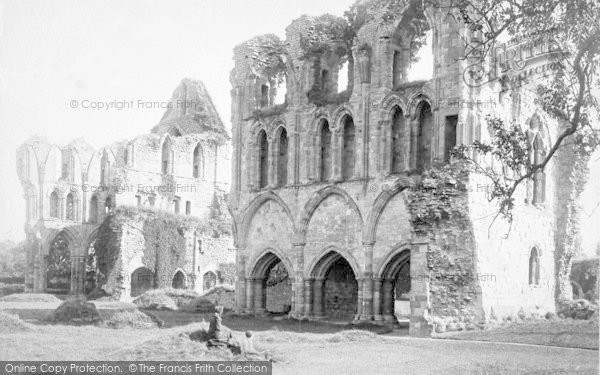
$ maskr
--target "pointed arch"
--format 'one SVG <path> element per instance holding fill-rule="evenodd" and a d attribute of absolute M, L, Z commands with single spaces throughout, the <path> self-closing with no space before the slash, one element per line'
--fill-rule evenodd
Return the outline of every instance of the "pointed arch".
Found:
<path fill-rule="evenodd" d="M 382 191 L 375 199 L 371 210 L 368 216 L 364 227 L 363 236 L 363 241 L 367 242 L 371 242 L 375 241 L 375 237 L 379 221 L 388 203 L 400 192 L 409 187 L 414 186 L 414 182 L 408 178 L 404 177 L 399 179 L 390 187 Z"/>
<path fill-rule="evenodd" d="M 318 162 L 319 174 L 319 181 L 324 182 L 330 180 L 332 175 L 332 136 L 330 128 L 329 123 L 326 118 L 322 118 L 318 129 L 319 149 L 319 158 Z"/>
<path fill-rule="evenodd" d="M 49 200 L 49 217 L 52 218 L 60 218 L 60 202 L 59 195 L 57 191 L 58 190 L 54 190 L 50 193 Z"/>
<path fill-rule="evenodd" d="M 361 269 L 358 263 L 351 253 L 341 249 L 334 244 L 330 244 L 325 247 L 311 262 L 308 267 L 306 275 L 310 278 L 319 278 L 323 277 L 330 266 L 339 259 L 344 259 L 350 266 L 355 275 L 356 278 L 360 277 L 361 273 Z"/>
<path fill-rule="evenodd" d="M 242 219 L 240 237 L 240 246 L 245 246 L 247 239 L 249 228 L 256 213 L 260 208 L 264 204 L 268 201 L 272 201 L 281 206 L 291 223 L 293 233 L 296 233 L 296 226 L 291 211 L 285 202 L 275 193 L 271 191 L 268 191 L 254 198 L 247 208 Z"/>
<path fill-rule="evenodd" d="M 291 280 L 295 274 L 295 270 L 292 261 L 282 252 L 275 248 L 269 247 L 257 254 L 249 264 L 247 275 L 250 278 L 264 278 L 268 270 L 277 262 L 281 261 L 287 270 Z"/>
<path fill-rule="evenodd" d="M 279 187 L 287 185 L 288 181 L 288 162 L 289 158 L 288 153 L 288 149 L 289 143 L 288 138 L 288 134 L 284 124 L 281 124 L 275 131 L 275 143 L 276 171 L 276 183 Z"/>
<path fill-rule="evenodd" d="M 357 215 L 359 219 L 361 228 L 364 222 L 363 221 L 362 215 L 358 206 L 346 191 L 334 185 L 329 185 L 319 190 L 312 195 L 305 205 L 300 217 L 298 225 L 298 234 L 300 242 L 304 243 L 306 240 L 306 232 L 311 219 L 313 215 L 323 200 L 324 200 L 331 195 L 338 195 L 344 200 Z"/>
<path fill-rule="evenodd" d="M 375 268 L 374 277 L 382 279 L 389 279 L 393 278 L 395 272 L 399 267 L 403 263 L 410 260 L 410 248 L 411 244 L 406 242 L 401 242 L 392 247 L 386 256 L 377 264 Z"/>
<path fill-rule="evenodd" d="M 258 179 L 259 177 L 258 186 L 260 188 L 264 188 L 268 186 L 269 182 L 269 144 L 266 132 L 264 129 L 260 129 L 257 135 L 257 142 L 258 148 L 257 152 L 258 162 Z"/>

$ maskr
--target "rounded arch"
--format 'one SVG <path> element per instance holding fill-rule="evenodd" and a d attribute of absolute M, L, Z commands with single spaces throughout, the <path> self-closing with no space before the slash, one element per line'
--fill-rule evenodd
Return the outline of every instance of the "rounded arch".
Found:
<path fill-rule="evenodd" d="M 371 210 L 366 221 L 362 237 L 364 242 L 371 242 L 375 241 L 376 232 L 379 221 L 384 210 L 388 203 L 399 193 L 405 189 L 413 185 L 410 179 L 405 177 L 399 179 L 390 187 L 382 191 L 375 199 Z"/>
<path fill-rule="evenodd" d="M 405 242 L 401 242 L 393 246 L 386 256 L 379 262 L 375 269 L 376 270 L 374 274 L 376 278 L 385 279 L 390 279 L 394 277 L 394 275 L 401 265 L 410 260 L 410 244 Z"/>
<path fill-rule="evenodd" d="M 291 211 L 285 202 L 277 194 L 272 191 L 268 191 L 254 198 L 247 208 L 243 216 L 241 224 L 241 230 L 239 238 L 240 246 L 245 246 L 249 229 L 255 214 L 264 203 L 268 201 L 273 201 L 282 207 L 292 226 L 292 232 L 296 234 L 296 226 Z"/>
<path fill-rule="evenodd" d="M 295 279 L 293 276 L 295 273 L 291 260 L 280 251 L 274 248 L 267 248 L 254 257 L 248 268 L 247 277 L 254 278 L 259 278 L 264 277 L 271 267 L 281 261 L 287 270 L 291 280 Z"/>
<path fill-rule="evenodd" d="M 346 191 L 334 185 L 329 185 L 315 192 L 306 203 L 302 212 L 298 226 L 298 233 L 300 241 L 304 243 L 306 239 L 306 232 L 311 219 L 314 213 L 322 201 L 331 195 L 337 195 L 343 198 L 344 200 L 358 216 L 361 228 L 364 222 L 362 216 L 362 215 L 358 206 Z"/>
<path fill-rule="evenodd" d="M 318 278 L 323 277 L 331 265 L 340 259 L 344 259 L 350 266 L 357 280 L 361 274 L 359 265 L 355 258 L 348 252 L 341 249 L 334 245 L 328 245 L 322 250 L 320 254 L 313 259 L 308 268 L 307 275 L 310 278 Z"/>
<path fill-rule="evenodd" d="M 197 142 L 193 150 L 193 165 L 192 176 L 195 178 L 204 178 L 205 174 L 205 162 L 204 149 L 201 142 Z"/>

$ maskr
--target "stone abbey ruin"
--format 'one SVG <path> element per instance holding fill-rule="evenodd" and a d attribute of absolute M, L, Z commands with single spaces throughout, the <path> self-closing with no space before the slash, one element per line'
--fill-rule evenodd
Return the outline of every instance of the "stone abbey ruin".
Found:
<path fill-rule="evenodd" d="M 27 291 L 87 294 L 95 289 L 120 299 L 134 297 L 149 289 L 163 287 L 187 288 L 202 292 L 222 282 L 233 283 L 234 256 L 226 204 L 229 137 L 203 84 L 198 81 L 184 79 L 175 91 L 163 118 L 151 131 L 132 140 L 116 142 L 99 150 L 94 150 L 82 139 L 75 140 L 63 147 L 50 144 L 44 139 L 32 137 L 17 150 L 18 173 L 25 192 L 27 222 L 25 228 L 29 245 L 26 287 Z"/>
<path fill-rule="evenodd" d="M 285 295 L 292 317 L 380 323 L 408 320 L 410 335 L 429 335 L 434 324 L 468 329 L 486 321 L 518 314 L 543 314 L 555 311 L 555 296 L 568 285 L 568 259 L 562 256 L 569 245 L 574 213 L 567 208 L 576 187 L 570 177 L 573 155 L 567 147 L 516 194 L 513 222 L 510 226 L 500 218 L 491 224 L 499 208 L 488 200 L 489 182 L 482 175 L 461 169 L 451 153 L 453 147 L 491 139 L 485 117 L 491 114 L 520 124 L 528 139 L 531 160 L 540 160 L 562 125 L 547 117 L 539 108 L 527 82 L 508 86 L 505 80 L 494 78 L 482 85 L 474 84 L 466 73 L 474 62 L 465 59 L 465 41 L 480 38 L 447 9 L 420 7 L 418 2 L 400 2 L 394 13 L 377 1 L 358 2 L 350 9 L 350 20 L 329 15 L 300 17 L 287 26 L 285 41 L 270 33 L 250 39 L 234 49 L 235 66 L 230 76 L 232 87 L 232 184 L 229 199 L 233 220 L 237 270 L 236 301 L 239 312 L 260 313 L 268 309 L 274 298 L 267 285 L 271 270 L 285 268 L 290 277 L 290 292 Z M 548 63 L 548 44 L 519 49 L 519 62 L 538 74 Z M 414 60 L 430 34 L 433 70 L 431 79 L 411 80 L 410 69 L 423 63 Z M 491 160 L 480 160 L 488 169 L 501 168 Z M 347 74 L 347 87 L 339 87 L 340 75 Z"/>
<path fill-rule="evenodd" d="M 26 196 L 29 275 L 26 280 L 28 291 L 67 291 L 77 294 L 99 289 L 120 298 L 135 296 L 149 289 L 169 286 L 204 291 L 219 282 L 235 283 L 237 312 L 252 314 L 278 312 L 300 319 L 389 324 L 408 320 L 410 335 L 428 336 L 435 324 L 469 330 L 493 318 L 554 312 L 558 296 L 569 289 L 570 251 L 577 228 L 576 213 L 570 209 L 578 187 L 573 175 L 574 152 L 564 146 L 545 168 L 516 192 L 512 224 L 497 216 L 497 204 L 489 199 L 489 179 L 468 169 L 452 154 L 453 147 L 491 139 L 492 133 L 485 119 L 490 115 L 519 124 L 526 134 L 531 161 L 540 161 L 563 125 L 543 114 L 528 81 L 510 80 L 523 74 L 536 75 L 548 68 L 548 43 L 518 48 L 519 67 L 502 76 L 497 73 L 511 61 L 480 61 L 489 72 L 483 85 L 473 81 L 473 61 L 464 58 L 468 43 L 481 37 L 447 9 L 427 7 L 418 2 L 397 2 L 393 12 L 377 1 L 358 1 L 343 18 L 329 15 L 299 17 L 287 27 L 285 41 L 272 34 L 255 37 L 235 47 L 231 84 L 232 131 L 229 137 L 202 83 L 184 79 L 172 99 L 195 102 L 200 107 L 170 108 L 150 133 L 94 151 L 80 139 L 62 148 L 33 137 L 18 149 L 17 167 Z M 428 62 L 416 60 L 423 47 L 432 52 L 431 77 L 414 80 L 412 72 Z M 503 168 L 492 159 L 480 158 L 478 163 L 493 171 Z M 140 189 L 136 186 L 182 186 L 181 190 Z M 87 186 L 109 186 L 94 192 L 80 188 Z M 223 176 L 230 169 L 232 181 Z"/>

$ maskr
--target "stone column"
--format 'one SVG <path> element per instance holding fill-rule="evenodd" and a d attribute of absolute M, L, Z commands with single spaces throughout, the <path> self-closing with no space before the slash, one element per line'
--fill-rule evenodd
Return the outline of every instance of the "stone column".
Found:
<path fill-rule="evenodd" d="M 418 117 L 412 120 L 411 118 L 409 127 L 411 130 L 411 136 L 410 159 L 410 169 L 417 169 L 418 151 L 419 153 L 418 136 L 419 126 L 418 121 Z"/>
<path fill-rule="evenodd" d="M 323 288 L 324 278 L 320 277 L 314 279 L 312 287 L 313 293 L 313 314 L 315 318 L 320 318 L 324 317 L 323 310 Z"/>
<path fill-rule="evenodd" d="M 71 279 L 70 294 L 77 296 L 84 294 L 84 285 L 85 263 L 85 257 L 80 255 L 70 256 L 71 262 Z"/>
<path fill-rule="evenodd" d="M 312 291 L 313 280 L 311 279 L 305 279 L 304 282 L 304 309 L 305 307 L 304 314 L 306 318 L 308 318 L 312 317 L 313 309 L 313 289 Z"/>
<path fill-rule="evenodd" d="M 373 254 L 374 240 L 369 242 L 363 242 L 365 257 L 365 268 L 362 286 L 362 310 L 359 319 L 369 321 L 373 319 Z"/>
<path fill-rule="evenodd" d="M 432 324 L 425 319 L 429 314 L 430 305 L 429 298 L 429 282 L 430 272 L 427 263 L 427 255 L 428 243 L 426 238 L 418 238 L 411 244 L 411 254 L 410 258 L 411 262 L 410 268 L 411 286 L 411 292 L 410 303 L 411 315 L 409 325 L 409 335 L 419 337 L 427 337 L 431 335 L 432 331 Z"/>
<path fill-rule="evenodd" d="M 246 278 L 245 281 L 246 300 L 246 304 L 245 308 L 247 313 L 254 313 L 254 282 L 253 278 Z"/>
<path fill-rule="evenodd" d="M 383 280 L 382 285 L 382 290 L 383 294 L 382 298 L 383 302 L 382 306 L 383 312 L 383 319 L 387 322 L 392 322 L 395 320 L 394 311 L 394 299 L 393 290 L 394 286 L 392 280 Z"/>
<path fill-rule="evenodd" d="M 246 258 L 245 249 L 242 247 L 236 247 L 236 312 L 241 313 L 245 311 L 247 306 L 246 302 L 247 302 L 246 294 L 247 292 L 247 284 L 245 276 L 245 270 Z M 196 251 L 193 252 L 196 254 Z"/>
<path fill-rule="evenodd" d="M 354 319 L 356 321 L 360 320 L 360 319 L 363 314 L 363 292 L 364 280 L 365 279 L 361 278 L 357 280 L 358 284 L 357 307 L 357 311 L 355 312 Z"/>
<path fill-rule="evenodd" d="M 375 278 L 373 281 L 373 319 L 376 321 L 382 321 L 383 317 L 381 308 L 382 306 L 382 280 L 379 278 Z"/>
<path fill-rule="evenodd" d="M 410 116 L 408 110 L 404 115 L 402 132 L 403 136 L 402 138 L 403 142 L 402 146 L 404 170 L 406 172 L 411 169 L 411 161 L 412 149 L 411 151 L 412 132 Z"/>
<path fill-rule="evenodd" d="M 255 278 L 253 283 L 254 287 L 254 296 L 255 300 L 254 309 L 255 313 L 260 314 L 265 313 L 266 309 L 266 303 L 265 305 L 266 300 L 266 296 L 264 286 L 264 278 Z"/>
<path fill-rule="evenodd" d="M 295 273 L 294 287 L 293 294 L 294 303 L 294 307 L 292 311 L 292 315 L 297 318 L 301 317 L 305 310 L 304 276 L 303 274 L 304 264 L 304 243 L 295 243 L 293 244 L 296 256 L 296 270 L 289 270 L 288 273 Z"/>

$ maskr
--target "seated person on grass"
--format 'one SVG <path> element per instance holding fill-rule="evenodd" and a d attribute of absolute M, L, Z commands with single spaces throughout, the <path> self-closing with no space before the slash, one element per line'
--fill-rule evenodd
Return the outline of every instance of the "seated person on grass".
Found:
<path fill-rule="evenodd" d="M 208 344 L 212 346 L 225 346 L 229 345 L 232 338 L 232 334 L 230 330 L 222 325 L 223 306 L 216 306 L 214 315 L 210 319 L 208 334 L 209 338 Z"/>

